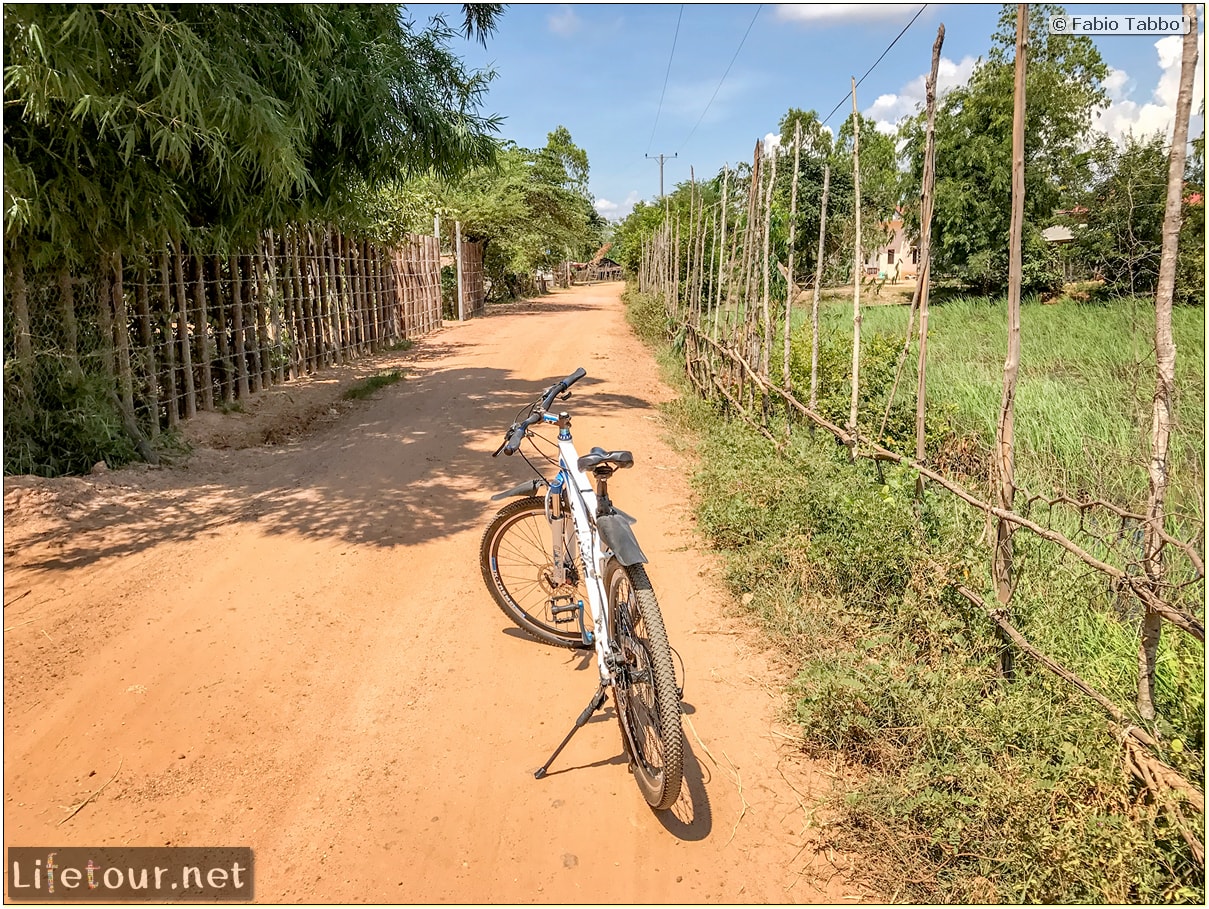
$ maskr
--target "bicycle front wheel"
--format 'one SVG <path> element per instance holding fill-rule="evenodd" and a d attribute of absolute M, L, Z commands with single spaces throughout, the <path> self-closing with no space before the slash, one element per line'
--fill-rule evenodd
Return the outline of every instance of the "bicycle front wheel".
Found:
<path fill-rule="evenodd" d="M 619 663 L 613 690 L 623 739 L 639 789 L 652 808 L 664 811 L 678 800 L 683 778 L 683 736 L 680 704 L 670 647 L 662 617 L 651 584 L 642 565 L 624 566 L 612 559 L 605 576 L 613 641 L 619 651 Z"/>
<path fill-rule="evenodd" d="M 554 612 L 556 608 L 574 606 L 586 600 L 581 562 L 574 550 L 564 583 L 556 586 L 553 575 L 551 530 L 546 517 L 544 500 L 539 497 L 528 497 L 510 504 L 501 510 L 488 526 L 482 538 L 480 555 L 482 576 L 487 587 L 506 616 L 532 637 L 547 644 L 575 649 L 590 649 L 592 645 L 584 643 L 577 611 Z"/>

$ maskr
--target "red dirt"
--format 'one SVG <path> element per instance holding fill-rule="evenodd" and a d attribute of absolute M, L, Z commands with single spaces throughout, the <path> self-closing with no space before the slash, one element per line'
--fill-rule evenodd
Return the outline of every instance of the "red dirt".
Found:
<path fill-rule="evenodd" d="M 262 395 L 250 414 L 208 419 L 191 433 L 237 450 L 200 449 L 177 466 L 106 471 L 80 479 L 9 478 L 4 499 L 5 845 L 252 845 L 258 902 L 842 902 L 870 896 L 847 878 L 850 861 L 818 847 L 816 804 L 830 778 L 795 751 L 779 693 L 787 672 L 729 601 L 693 529 L 687 476 L 692 456 L 671 446 L 656 405 L 672 397 L 650 355 L 628 331 L 615 284 L 571 290 L 439 332 L 410 351 L 335 371 L 319 381 Z M 523 462 L 489 457 L 515 412 L 550 382 L 582 365 L 589 372 L 569 403 L 579 445 L 631 448 L 637 463 L 612 483 L 617 502 L 634 516 L 673 643 L 686 663 L 687 781 L 679 803 L 667 814 L 651 813 L 628 774 L 611 706 L 580 731 L 541 782 L 532 776 L 594 693 L 596 669 L 581 657 L 532 642 L 509 625 L 484 589 L 478 567 L 479 534 L 499 505 L 488 498 L 526 476 Z M 334 406 L 339 392 L 361 376 L 403 363 L 409 376 L 362 403 Z M 281 444 L 239 448 L 295 422 L 301 438 L 274 432 Z M 73 818 L 58 823 L 116 772 L 114 779 Z"/>

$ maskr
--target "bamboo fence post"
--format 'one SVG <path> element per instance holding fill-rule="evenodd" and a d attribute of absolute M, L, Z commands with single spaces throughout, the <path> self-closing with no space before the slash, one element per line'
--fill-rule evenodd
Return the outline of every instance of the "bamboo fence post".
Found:
<path fill-rule="evenodd" d="M 194 259 L 195 273 L 194 298 L 198 316 L 197 336 L 202 400 L 201 405 L 204 410 L 213 410 L 214 404 L 212 368 L 211 364 L 212 356 L 209 337 L 209 320 L 207 306 L 205 283 L 205 265 L 203 257 L 195 252 Z"/>
<path fill-rule="evenodd" d="M 801 123 L 799 119 L 795 122 L 794 145 L 794 168 L 791 189 L 791 200 L 787 254 L 786 299 L 783 330 L 783 385 L 786 391 L 790 390 L 791 380 L 790 364 L 791 354 L 791 328 L 794 291 L 794 262 L 801 137 Z"/>
<path fill-rule="evenodd" d="M 308 268 L 312 276 L 314 300 L 313 311 L 317 350 L 316 369 L 327 368 L 331 356 L 329 302 L 326 290 L 321 239 L 316 239 L 313 233 L 308 229 L 308 252 L 310 256 Z"/>
<path fill-rule="evenodd" d="M 342 298 L 338 284 L 338 264 L 336 258 L 335 240 L 336 234 L 335 229 L 330 227 L 324 233 L 324 247 L 325 263 L 328 269 L 328 282 L 332 303 L 333 331 L 337 339 L 336 349 L 338 365 L 342 365 L 353 357 L 345 355 L 355 353 L 350 346 L 351 336 L 349 321 L 349 311 L 351 300 Z"/>
<path fill-rule="evenodd" d="M 456 295 L 458 318 L 460 322 L 466 320 L 465 305 L 465 280 L 463 254 L 463 247 L 460 221 L 455 221 L 455 257 L 457 293 Z"/>
<path fill-rule="evenodd" d="M 350 239 L 344 242 L 357 262 L 359 279 L 359 287 L 350 281 L 349 285 L 351 305 L 351 328 L 355 342 L 354 348 L 360 356 L 369 352 L 369 332 L 368 325 L 374 297 L 374 271 L 369 242 L 365 240 Z"/>
<path fill-rule="evenodd" d="M 712 322 L 712 329 L 711 336 L 715 341 L 718 336 L 719 318 L 723 305 L 723 285 L 724 281 L 723 260 L 729 253 L 726 242 L 727 217 L 728 213 L 728 187 L 729 171 L 728 167 L 724 165 L 721 222 L 721 231 L 719 257 L 718 283 L 715 306 Z M 727 300 L 729 304 L 729 281 L 726 281 L 727 287 Z"/>
<path fill-rule="evenodd" d="M 917 291 L 920 319 L 920 336 L 917 376 L 915 458 L 922 463 L 926 456 L 926 379 L 928 308 L 930 285 L 930 243 L 934 198 L 935 166 L 935 130 L 936 90 L 940 57 L 945 31 L 943 23 L 939 26 L 933 49 L 931 70 L 926 89 L 927 121 L 921 208 L 920 269 L 917 281 Z M 916 496 L 922 499 L 924 488 L 924 479 L 921 473 L 916 479 Z"/>
<path fill-rule="evenodd" d="M 16 340 L 17 360 L 16 369 L 17 383 L 28 400 L 32 397 L 33 370 L 35 362 L 32 343 L 32 324 L 29 310 L 28 285 L 26 280 L 24 255 L 19 252 L 15 255 L 11 266 L 6 269 L 6 276 L 10 277 L 12 282 L 12 292 L 10 297 L 16 328 Z M 65 264 L 60 275 L 68 275 L 65 282 L 61 280 L 61 284 L 71 282 Z"/>
<path fill-rule="evenodd" d="M 309 267 L 305 267 L 305 239 L 299 227 L 291 232 L 290 250 L 296 299 L 296 306 L 300 315 L 299 336 L 298 340 L 302 350 L 300 369 L 305 374 L 312 372 L 314 367 L 314 336 L 309 275 Z"/>
<path fill-rule="evenodd" d="M 196 405 L 195 388 L 192 366 L 192 355 L 187 306 L 187 301 L 183 269 L 184 253 L 179 236 L 174 236 L 172 240 L 173 250 L 177 325 L 180 347 L 180 359 L 184 392 L 185 418 L 193 418 L 196 414 Z"/>
<path fill-rule="evenodd" d="M 252 393 L 256 393 L 262 390 L 262 359 L 263 337 L 261 333 L 263 308 L 261 296 L 261 282 L 254 255 L 245 254 L 240 257 L 241 267 L 245 285 L 245 300 L 248 307 L 245 311 L 245 330 L 250 333 L 251 339 L 248 351 L 249 357 L 249 378 Z"/>
<path fill-rule="evenodd" d="M 175 346 L 173 327 L 173 314 L 174 308 L 171 301 L 169 263 L 169 255 L 165 252 L 160 253 L 160 296 L 161 312 L 157 320 L 163 328 L 164 336 L 164 357 L 166 377 L 165 388 L 167 399 L 167 418 L 169 429 L 175 429 L 179 422 L 179 406 Z"/>
<path fill-rule="evenodd" d="M 114 322 L 111 304 L 111 280 L 109 272 L 110 264 L 105 256 L 101 261 L 95 290 L 98 307 L 98 319 L 101 345 L 100 352 L 102 367 L 107 378 L 111 384 L 116 384 L 116 366 L 114 346 Z"/>
<path fill-rule="evenodd" d="M 256 318 L 258 341 L 259 384 L 262 389 L 270 387 L 273 381 L 272 337 L 269 330 L 269 319 L 270 309 L 274 304 L 272 289 L 268 281 L 268 275 L 263 246 L 263 237 L 256 243 L 255 252 L 249 256 L 249 262 L 256 279 Z"/>
<path fill-rule="evenodd" d="M 69 370 L 77 376 L 83 374 L 79 358 L 78 337 L 78 324 L 74 303 L 74 286 L 69 267 L 64 263 L 59 272 L 60 303 L 62 312 L 67 357 Z M 23 299 L 20 306 L 25 307 L 23 334 L 21 319 L 17 318 L 18 326 L 18 351 L 19 359 L 25 358 L 21 351 L 22 344 L 31 345 L 30 329 L 25 290 L 23 263 L 17 262 L 14 271 L 14 283 L 23 287 Z M 24 361 L 28 364 L 32 364 L 32 346 L 29 347 L 30 358 Z M 14 301 L 14 310 L 18 310 L 18 304 Z"/>
<path fill-rule="evenodd" d="M 860 291 L 863 274 L 863 257 L 862 252 L 860 179 L 859 162 L 859 144 L 860 122 L 856 94 L 856 84 L 854 76 L 852 82 L 853 116 L 853 166 L 855 218 L 854 284 L 853 297 L 853 345 L 850 407 L 848 427 L 852 440 L 850 454 L 854 458 L 859 444 L 857 424 L 859 386 L 861 310 L 860 312 Z"/>
<path fill-rule="evenodd" d="M 1155 311 L 1156 388 L 1153 401 L 1151 452 L 1148 468 L 1149 490 L 1144 539 L 1144 564 L 1147 578 L 1156 596 L 1164 576 L 1162 536 L 1169 465 L 1169 443 L 1174 421 L 1173 409 L 1176 351 L 1172 326 L 1172 310 L 1179 238 L 1182 218 L 1183 185 L 1193 83 L 1198 54 L 1196 4 L 1183 4 L 1182 13 L 1192 24 L 1183 40 L 1181 66 L 1173 136 L 1168 165 L 1167 186 Z M 1139 713 L 1144 720 L 1154 720 L 1154 670 L 1161 633 L 1161 616 L 1148 606 L 1142 624 L 1139 657 L 1137 704 Z"/>
<path fill-rule="evenodd" d="M 148 278 L 146 266 L 140 268 L 139 280 L 136 286 L 136 297 L 141 340 L 145 352 L 144 375 L 145 393 L 150 413 L 150 434 L 152 438 L 158 437 L 160 430 L 157 360 L 155 353 L 153 327 L 149 303 Z"/>
<path fill-rule="evenodd" d="M 997 427 L 996 458 L 998 480 L 997 499 L 1000 509 L 1011 510 L 1014 498 L 1014 404 L 1020 357 L 1020 305 L 1022 274 L 1022 239 L 1024 207 L 1024 160 L 1025 102 L 1028 17 L 1027 4 L 1018 4 L 1012 148 L 1012 202 L 1009 240 L 1008 327 L 1008 349 L 1004 369 L 1004 386 Z M 1001 618 L 1009 618 L 1013 579 L 1013 524 L 1001 518 L 997 521 L 996 540 L 992 569 Z M 1013 656 L 1008 639 L 1004 639 L 999 662 L 1001 674 L 1008 679 L 1014 676 Z"/>
<path fill-rule="evenodd" d="M 271 300 L 275 357 L 272 380 L 278 384 L 286 380 L 283 315 L 286 303 L 284 293 L 278 279 L 277 268 L 277 246 L 274 231 L 270 228 L 262 242 L 268 246 L 262 245 L 262 256 L 268 271 Z"/>
<path fill-rule="evenodd" d="M 211 259 L 215 278 L 214 282 L 215 304 L 217 312 L 217 343 L 219 354 L 221 377 L 221 390 L 223 402 L 229 405 L 234 399 L 235 383 L 227 309 L 223 299 L 223 278 L 222 274 L 223 258 L 216 255 Z"/>
<path fill-rule="evenodd" d="M 246 339 L 244 323 L 243 294 L 243 284 L 238 257 L 232 254 L 228 259 L 232 282 L 232 330 L 234 342 L 236 397 L 242 401 L 249 397 L 249 383 L 246 352 Z"/>
<path fill-rule="evenodd" d="M 123 275 L 123 260 L 121 254 L 115 254 L 113 258 L 114 281 L 112 287 L 112 298 L 115 316 L 114 333 L 117 356 L 117 366 L 122 409 L 128 424 L 134 424 L 134 413 L 133 378 L 130 351 L 129 318 L 126 302 Z"/>
<path fill-rule="evenodd" d="M 775 184 L 777 165 L 777 154 L 774 146 L 771 151 L 771 166 L 765 202 L 765 213 L 763 233 L 763 277 L 762 312 L 764 323 L 764 334 L 762 346 L 761 367 L 764 378 L 768 379 L 770 368 L 770 352 L 773 344 L 774 330 L 771 313 L 770 290 L 770 242 L 772 211 L 772 198 Z"/>
<path fill-rule="evenodd" d="M 819 323 L 818 316 L 824 260 L 825 237 L 830 171 L 829 164 L 824 165 L 824 183 L 820 211 L 820 225 L 811 316 L 811 367 L 809 409 L 814 412 L 817 408 L 819 353 Z"/>
<path fill-rule="evenodd" d="M 758 238 L 756 227 L 758 218 L 758 203 L 762 178 L 762 155 L 763 145 L 762 140 L 757 140 L 753 154 L 753 164 L 748 196 L 747 222 L 744 233 L 743 282 L 743 296 L 740 302 L 742 309 L 742 324 L 746 325 L 752 291 L 753 268 L 752 259 L 754 258 L 752 249 Z"/>

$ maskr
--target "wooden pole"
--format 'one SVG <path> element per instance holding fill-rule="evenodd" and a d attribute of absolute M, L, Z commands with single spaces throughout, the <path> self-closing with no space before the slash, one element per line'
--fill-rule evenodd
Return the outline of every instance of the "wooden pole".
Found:
<path fill-rule="evenodd" d="M 212 357 L 209 338 L 209 322 L 207 308 L 205 281 L 205 266 L 203 257 L 195 252 L 194 259 L 195 274 L 194 293 L 194 300 L 198 315 L 198 321 L 196 333 L 198 342 L 198 355 L 200 370 L 200 379 L 202 399 L 201 405 L 204 410 L 212 410 L 214 405 L 213 390 L 213 380 L 211 363 Z"/>
<path fill-rule="evenodd" d="M 464 279 L 461 230 L 460 221 L 455 221 L 455 247 L 457 290 L 458 321 L 465 321 Z"/>
<path fill-rule="evenodd" d="M 187 419 L 196 416 L 196 404 L 195 387 L 192 364 L 191 340 L 187 308 L 187 298 L 183 271 L 184 253 L 179 237 L 173 237 L 175 290 L 177 309 L 177 331 L 181 351 L 180 360 L 182 373 L 185 410 L 184 414 Z"/>
<path fill-rule="evenodd" d="M 856 82 L 853 76 L 852 81 L 853 120 L 853 168 L 855 211 L 855 232 L 853 314 L 853 344 L 850 410 L 848 427 L 852 440 L 850 452 L 854 458 L 858 447 L 857 422 L 859 390 L 860 338 L 861 317 L 860 306 L 860 291 L 863 274 L 859 156 L 859 114 L 857 108 Z"/>
<path fill-rule="evenodd" d="M 149 303 L 148 276 L 145 269 L 140 269 L 139 281 L 136 286 L 136 301 L 141 341 L 146 355 L 144 378 L 146 400 L 148 404 L 150 420 L 150 434 L 152 438 L 158 437 L 160 430 L 157 360 L 154 343 L 153 326 Z"/>
<path fill-rule="evenodd" d="M 26 396 L 27 400 L 32 398 L 33 390 L 31 386 L 35 362 L 32 344 L 32 325 L 29 311 L 28 290 L 25 274 L 25 265 L 24 256 L 17 252 L 10 267 L 6 269 L 6 277 L 11 280 L 12 292 L 8 302 L 12 305 L 16 331 L 16 342 L 17 354 L 16 375 L 21 392 Z M 67 276 L 60 286 L 71 281 L 65 264 L 61 274 Z"/>
<path fill-rule="evenodd" d="M 817 407 L 819 357 L 819 321 L 818 316 L 824 260 L 825 231 L 829 191 L 830 165 L 825 163 L 824 174 L 824 183 L 820 211 L 820 225 L 811 316 L 812 337 L 811 352 L 811 370 L 809 407 L 811 411 L 815 411 Z"/>
<path fill-rule="evenodd" d="M 224 404 L 229 404 L 233 401 L 235 384 L 233 367 L 231 357 L 231 344 L 228 327 L 227 308 L 223 300 L 222 257 L 214 256 L 212 262 L 215 279 L 214 283 L 215 301 L 218 325 L 217 336 L 221 375 L 221 391 Z"/>
<path fill-rule="evenodd" d="M 791 354 L 791 330 L 794 289 L 794 259 L 796 236 L 796 223 L 801 141 L 801 120 L 795 121 L 794 145 L 794 166 L 791 189 L 791 202 L 787 252 L 786 299 L 783 330 L 783 385 L 786 391 L 790 390 L 791 380 L 790 362 Z"/>
<path fill-rule="evenodd" d="M 283 290 L 278 280 L 277 267 L 277 245 L 274 233 L 270 227 L 263 241 L 262 253 L 269 273 L 270 300 L 276 361 L 273 372 L 273 381 L 280 383 L 286 380 L 286 360 L 284 346 L 283 308 L 286 304 Z"/>
<path fill-rule="evenodd" d="M 765 216 L 763 230 L 763 267 L 762 312 L 764 323 L 764 336 L 762 340 L 762 354 L 760 363 L 763 377 L 767 379 L 770 373 L 770 354 L 774 337 L 774 329 L 771 311 L 770 290 L 770 243 L 772 208 L 772 199 L 775 183 L 777 164 L 777 154 L 774 146 L 771 150 L 771 168 L 765 200 Z"/>
<path fill-rule="evenodd" d="M 158 319 L 164 330 L 164 354 L 166 378 L 165 389 L 167 397 L 167 421 L 170 429 L 175 429 L 179 422 L 179 405 L 174 334 L 172 325 L 174 308 L 171 301 L 170 285 L 169 258 L 166 252 L 160 254 L 160 285 L 161 313 Z"/>
<path fill-rule="evenodd" d="M 249 387 L 246 350 L 246 339 L 244 323 L 243 294 L 243 284 L 238 257 L 232 254 L 229 258 L 229 266 L 232 279 L 232 328 L 234 343 L 236 397 L 243 402 L 249 395 Z"/>
<path fill-rule="evenodd" d="M 1156 295 L 1156 387 L 1153 405 L 1149 489 L 1144 545 L 1144 562 L 1147 578 L 1157 594 L 1163 579 L 1162 538 L 1169 464 L 1169 442 L 1174 420 L 1173 407 L 1176 351 L 1172 327 L 1172 307 L 1182 213 L 1183 185 L 1193 82 L 1197 60 L 1197 5 L 1183 4 L 1182 13 L 1192 24 L 1183 40 L 1180 79 L 1167 179 L 1167 193 L 1162 231 L 1160 262 Z M 1148 606 L 1143 621 L 1140 644 L 1137 707 L 1143 719 L 1154 719 L 1154 670 L 1161 633 L 1161 617 Z"/>
<path fill-rule="evenodd" d="M 1020 306 L 1022 275 L 1022 237 L 1024 214 L 1024 153 L 1026 66 L 1028 22 L 1027 4 L 1018 4 L 1012 148 L 1012 194 L 1009 238 L 1008 325 L 1008 350 L 1004 368 L 1004 384 L 997 428 L 996 461 L 998 479 L 997 504 L 1001 509 L 1012 510 L 1014 497 L 1014 405 L 1020 356 Z M 992 570 L 1000 612 L 1003 618 L 1009 619 L 1013 580 L 1013 524 L 1000 518 L 997 523 L 996 540 Z M 1003 639 L 999 662 L 1000 674 L 1009 679 L 1014 676 L 1013 656 L 1008 639 Z"/>
<path fill-rule="evenodd" d="M 928 310 L 930 282 L 930 241 L 933 212 L 935 172 L 935 131 L 936 89 L 940 57 L 945 31 L 941 23 L 933 49 L 931 70 L 926 89 L 927 120 L 921 208 L 920 266 L 917 280 L 917 290 L 920 319 L 920 335 L 916 401 L 916 439 L 915 456 L 917 461 L 924 462 L 926 455 L 926 377 Z M 922 499 L 924 488 L 923 474 L 917 476 L 916 495 Z"/>
<path fill-rule="evenodd" d="M 114 276 L 112 288 L 112 297 L 115 316 L 114 335 L 116 346 L 118 375 L 122 410 L 128 424 L 134 425 L 134 406 L 132 366 L 130 352 L 130 325 L 123 278 L 123 260 L 120 253 L 113 256 L 113 268 Z"/>

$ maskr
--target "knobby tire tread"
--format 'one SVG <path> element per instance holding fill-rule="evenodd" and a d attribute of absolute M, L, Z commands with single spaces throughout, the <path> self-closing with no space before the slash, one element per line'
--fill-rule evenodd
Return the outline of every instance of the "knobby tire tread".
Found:
<path fill-rule="evenodd" d="M 678 800 L 683 780 L 683 731 L 681 721 L 681 706 L 671 652 L 666 630 L 651 583 L 642 565 L 624 566 L 614 561 L 606 574 L 606 589 L 611 600 L 613 593 L 612 574 L 621 570 L 627 573 L 634 603 L 646 632 L 646 646 L 651 661 L 652 681 L 659 724 L 657 732 L 663 746 L 663 777 L 659 789 L 646 777 L 641 767 L 635 766 L 635 779 L 648 803 L 655 810 L 667 810 Z M 618 719 L 622 729 L 623 745 L 628 749 L 624 718 L 618 705 Z M 616 618 L 615 603 L 610 603 L 610 612 Z M 630 755 L 637 765 L 636 756 Z"/>

